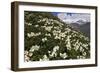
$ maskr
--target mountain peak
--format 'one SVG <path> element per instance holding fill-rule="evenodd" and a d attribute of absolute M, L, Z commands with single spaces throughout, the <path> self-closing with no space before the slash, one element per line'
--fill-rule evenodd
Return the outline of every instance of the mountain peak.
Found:
<path fill-rule="evenodd" d="M 86 24 L 86 21 L 84 20 L 79 20 L 75 22 L 78 23 L 80 25 Z"/>

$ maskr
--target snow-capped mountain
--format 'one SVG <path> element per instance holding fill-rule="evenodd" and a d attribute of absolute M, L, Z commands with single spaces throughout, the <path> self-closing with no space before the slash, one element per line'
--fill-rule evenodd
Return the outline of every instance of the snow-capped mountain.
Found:
<path fill-rule="evenodd" d="M 87 22 L 83 20 L 79 20 L 74 23 L 76 23 L 80 25 L 86 24 Z"/>

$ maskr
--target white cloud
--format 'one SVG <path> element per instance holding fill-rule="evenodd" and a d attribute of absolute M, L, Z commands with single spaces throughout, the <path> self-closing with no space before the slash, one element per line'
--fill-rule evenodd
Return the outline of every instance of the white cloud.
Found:
<path fill-rule="evenodd" d="M 57 14 L 58 18 L 67 23 L 71 23 L 75 22 L 79 20 L 83 20 L 85 22 L 90 22 L 90 14 L 86 13 L 88 14 L 84 13 L 69 13 L 71 14 L 65 13 L 59 13 Z"/>
<path fill-rule="evenodd" d="M 58 13 L 58 18 L 60 18 L 62 20 L 66 19 L 67 15 L 66 13 Z"/>

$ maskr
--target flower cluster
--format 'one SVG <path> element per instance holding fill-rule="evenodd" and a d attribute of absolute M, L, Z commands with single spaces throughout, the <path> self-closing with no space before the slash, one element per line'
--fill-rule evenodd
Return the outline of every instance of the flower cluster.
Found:
<path fill-rule="evenodd" d="M 42 41 L 44 42 L 48 39 L 46 37 L 41 39 L 43 40 Z"/>
<path fill-rule="evenodd" d="M 53 27 L 52 26 L 49 26 L 45 27 L 45 30 L 50 32 Z"/>
<path fill-rule="evenodd" d="M 34 36 L 38 36 L 41 35 L 41 32 L 37 33 L 31 32 L 32 33 L 27 33 L 27 35 L 29 38 Z"/>
<path fill-rule="evenodd" d="M 57 53 L 56 52 L 59 50 L 59 46 L 56 46 L 53 49 L 52 53 L 48 55 L 50 55 L 50 57 L 56 57 L 57 56 Z M 49 53 L 50 53 L 50 52 Z"/>
<path fill-rule="evenodd" d="M 36 45 L 35 46 L 33 45 L 30 49 L 29 51 L 32 52 L 36 51 L 34 50 L 39 50 L 40 46 Z"/>
<path fill-rule="evenodd" d="M 29 51 L 25 51 L 24 54 L 25 58 L 23 59 L 27 62 L 30 61 L 30 57 L 34 54 L 30 52 L 29 54 Z"/>
<path fill-rule="evenodd" d="M 65 59 L 67 56 L 67 54 L 65 53 L 61 54 L 63 53 L 60 53 L 60 56 Z"/>
<path fill-rule="evenodd" d="M 44 55 L 42 59 L 40 57 L 40 61 L 49 61 L 49 57 L 48 59 L 47 55 Z"/>

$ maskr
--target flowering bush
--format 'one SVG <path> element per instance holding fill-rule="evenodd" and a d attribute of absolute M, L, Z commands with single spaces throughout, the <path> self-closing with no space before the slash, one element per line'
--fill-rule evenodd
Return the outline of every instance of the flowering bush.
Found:
<path fill-rule="evenodd" d="M 25 58 L 24 58 L 26 62 L 33 61 L 42 61 L 57 60 L 61 60 L 78 59 L 85 59 L 90 58 L 90 42 L 89 38 L 85 36 L 79 31 L 78 31 L 71 27 L 67 24 L 63 22 L 55 16 L 54 17 L 51 13 L 47 12 L 33 12 L 25 11 L 25 36 L 24 34 L 25 40 L 24 38 L 25 44 L 25 52 L 24 54 Z"/>

